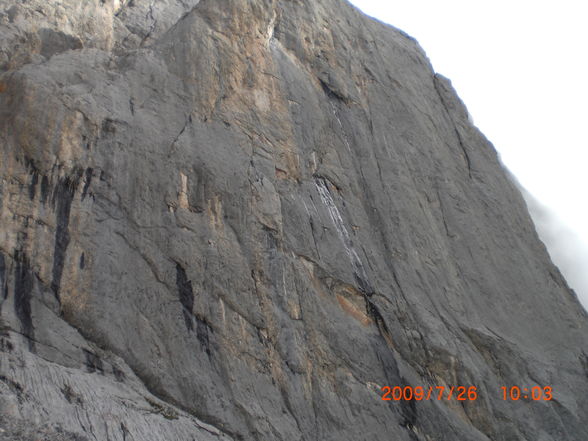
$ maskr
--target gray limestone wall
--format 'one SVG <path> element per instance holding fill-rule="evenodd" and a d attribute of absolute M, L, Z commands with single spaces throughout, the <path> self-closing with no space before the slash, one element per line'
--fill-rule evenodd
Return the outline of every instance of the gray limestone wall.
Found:
<path fill-rule="evenodd" d="M 586 315 L 539 240 L 520 193 L 507 177 L 490 142 L 468 121 L 467 112 L 448 80 L 434 72 L 418 43 L 401 31 L 371 20 L 342 0 L 60 1 L 4 1 L 0 10 L 0 439 L 126 440 L 409 440 L 576 441 L 588 439 L 588 323 Z M 476 386 L 477 400 L 382 401 L 384 386 Z M 552 388 L 553 400 L 503 400 L 501 387 Z"/>

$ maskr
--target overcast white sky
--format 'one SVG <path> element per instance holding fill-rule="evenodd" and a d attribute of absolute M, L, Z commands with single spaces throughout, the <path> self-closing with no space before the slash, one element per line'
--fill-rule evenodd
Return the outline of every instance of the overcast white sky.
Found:
<path fill-rule="evenodd" d="M 459 0 L 350 0 L 367 14 L 401 29 L 417 39 L 428 55 L 436 71 L 449 78 L 472 115 L 474 122 L 493 143 L 506 164 L 519 180 L 551 213 L 551 219 L 559 219 L 552 230 L 568 230 L 561 238 L 569 244 L 559 244 L 568 250 L 568 261 L 575 266 L 570 276 L 565 263 L 558 264 L 588 309 L 588 210 L 586 192 L 588 188 L 588 68 L 588 2 L 584 0 L 561 0 L 557 2 L 540 0 L 495 0 L 491 1 Z"/>

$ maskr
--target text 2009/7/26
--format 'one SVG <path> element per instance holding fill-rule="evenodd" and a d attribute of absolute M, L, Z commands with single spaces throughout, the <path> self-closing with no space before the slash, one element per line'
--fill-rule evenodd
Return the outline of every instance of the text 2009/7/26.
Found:
<path fill-rule="evenodd" d="M 435 399 L 441 401 L 441 400 L 474 401 L 478 398 L 477 388 L 474 386 L 467 387 L 463 386 L 453 386 L 449 387 L 441 386 L 430 386 L 427 388 L 420 386 L 413 387 L 409 386 L 402 387 L 398 386 L 393 387 L 385 386 L 381 388 L 383 393 L 382 400 L 387 401 L 409 401 L 414 400 L 418 401 Z"/>

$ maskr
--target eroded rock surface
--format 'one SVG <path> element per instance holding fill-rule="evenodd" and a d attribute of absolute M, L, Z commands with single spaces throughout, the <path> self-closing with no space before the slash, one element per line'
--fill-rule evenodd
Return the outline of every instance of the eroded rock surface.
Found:
<path fill-rule="evenodd" d="M 94 440 L 437 440 L 588 440 L 588 319 L 536 236 L 521 195 L 504 173 L 493 147 L 469 121 L 466 110 L 446 79 L 434 73 L 419 44 L 402 32 L 367 18 L 342 0 L 40 1 L 6 1 L 0 3 L 0 351 L 1 437 Z M 478 386 L 477 401 L 383 402 L 380 387 L 385 386 Z M 554 401 L 502 401 L 500 386 L 553 387 Z"/>

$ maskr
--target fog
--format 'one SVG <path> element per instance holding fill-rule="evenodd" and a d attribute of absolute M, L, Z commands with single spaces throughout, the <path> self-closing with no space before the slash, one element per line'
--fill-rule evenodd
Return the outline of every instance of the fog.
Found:
<path fill-rule="evenodd" d="M 586 267 L 588 260 L 588 244 L 584 243 L 554 212 L 542 204 L 528 192 L 522 189 L 523 194 L 539 235 L 546 247 L 554 264 L 556 264 L 570 286 L 576 293 L 584 308 L 588 310 L 588 271 Z"/>

